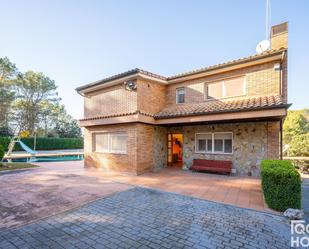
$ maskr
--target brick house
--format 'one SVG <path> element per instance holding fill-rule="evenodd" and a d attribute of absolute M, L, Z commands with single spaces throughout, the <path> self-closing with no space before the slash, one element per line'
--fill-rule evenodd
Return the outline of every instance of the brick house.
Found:
<path fill-rule="evenodd" d="M 240 175 L 259 175 L 259 165 L 261 160 L 267 158 L 280 158 L 282 149 L 282 124 L 289 106 L 287 102 L 287 59 L 288 37 L 287 22 L 272 27 L 271 34 L 271 49 L 263 53 L 169 77 L 165 77 L 139 69 L 135 69 L 82 86 L 76 89 L 84 98 L 84 118 L 80 120 L 80 125 L 84 127 L 85 137 L 85 167 L 93 167 L 135 174 L 141 174 L 148 171 L 154 171 L 170 166 L 178 166 L 187 170 L 192 164 L 193 158 L 204 158 L 218 160 L 230 160 L 233 164 L 233 173 Z"/>

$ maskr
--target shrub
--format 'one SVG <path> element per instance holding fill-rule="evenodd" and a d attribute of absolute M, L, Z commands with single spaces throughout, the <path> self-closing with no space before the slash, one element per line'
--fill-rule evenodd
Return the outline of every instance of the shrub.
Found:
<path fill-rule="evenodd" d="M 43 137 L 37 137 L 36 142 L 36 150 L 45 150 L 66 149 L 82 149 L 83 147 L 83 138 L 65 138 Z M 23 142 L 29 147 L 33 149 L 34 147 L 34 139 L 35 138 L 32 137 L 28 138 L 22 138 L 21 141 Z M 0 137 L 0 145 L 1 143 L 6 151 L 10 142 L 11 138 L 7 137 Z M 18 143 L 14 148 L 14 150 L 22 150 L 19 145 Z"/>
<path fill-rule="evenodd" d="M 264 196 L 266 202 L 269 207 L 278 211 L 284 211 L 288 208 L 301 208 L 301 180 L 300 175 L 291 163 L 291 162 L 284 160 L 263 160 L 261 163 L 262 188 Z"/>
<path fill-rule="evenodd" d="M 3 158 L 5 153 L 4 152 L 4 148 L 0 143 L 0 163 Z"/>

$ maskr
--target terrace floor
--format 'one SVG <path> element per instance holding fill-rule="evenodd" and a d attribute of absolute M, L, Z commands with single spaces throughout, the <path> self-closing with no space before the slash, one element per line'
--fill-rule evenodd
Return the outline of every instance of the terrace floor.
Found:
<path fill-rule="evenodd" d="M 149 173 L 138 176 L 132 176 L 86 169 L 83 166 L 83 161 L 72 161 L 68 162 L 47 162 L 35 163 L 42 167 L 16 172 L 12 172 L 5 174 L 0 174 L 0 229 L 18 226 L 51 215 L 76 207 L 95 200 L 104 197 L 136 187 L 144 187 L 198 198 L 211 201 L 262 211 L 274 212 L 265 207 L 261 191 L 260 180 L 256 178 L 227 176 L 199 173 L 194 173 L 172 168 L 168 168 L 156 173 Z"/>
<path fill-rule="evenodd" d="M 102 172 L 98 173 L 106 179 L 114 181 L 142 187 L 146 187 L 179 194 L 191 196 L 207 200 L 253 209 L 261 211 L 272 211 L 265 206 L 261 189 L 261 182 L 259 178 L 230 176 L 213 174 L 201 173 L 186 171 L 176 168 L 166 168 L 159 172 L 151 173 L 147 173 L 142 175 L 136 176 L 121 175 L 116 173 L 112 173 Z"/>

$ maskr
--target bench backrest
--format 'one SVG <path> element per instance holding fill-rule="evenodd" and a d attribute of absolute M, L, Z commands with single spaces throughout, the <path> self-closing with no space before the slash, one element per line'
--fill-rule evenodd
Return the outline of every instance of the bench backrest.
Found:
<path fill-rule="evenodd" d="M 195 165 L 211 167 L 222 168 L 231 168 L 232 166 L 232 162 L 230 161 L 216 160 L 200 159 L 194 159 L 193 164 Z"/>

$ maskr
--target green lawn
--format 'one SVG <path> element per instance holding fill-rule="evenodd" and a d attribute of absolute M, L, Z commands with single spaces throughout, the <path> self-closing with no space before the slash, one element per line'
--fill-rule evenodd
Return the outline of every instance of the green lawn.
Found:
<path fill-rule="evenodd" d="M 27 168 L 31 168 L 38 167 L 38 166 L 32 164 L 26 163 L 21 163 L 13 162 L 11 163 L 0 163 L 0 173 L 1 171 L 10 170 L 23 169 Z"/>

